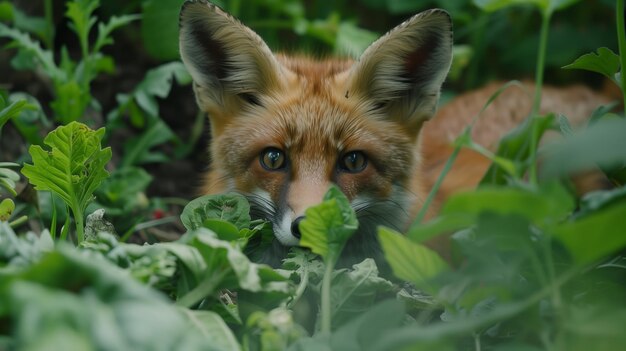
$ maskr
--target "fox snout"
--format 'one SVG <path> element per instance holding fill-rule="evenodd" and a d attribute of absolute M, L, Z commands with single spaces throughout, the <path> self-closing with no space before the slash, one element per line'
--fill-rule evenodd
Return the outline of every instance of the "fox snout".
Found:
<path fill-rule="evenodd" d="M 285 191 L 284 204 L 281 214 L 279 208 L 278 221 L 274 223 L 274 228 L 277 239 L 285 246 L 297 246 L 301 237 L 301 233 L 299 225 L 305 217 L 306 209 L 322 202 L 324 195 L 330 186 L 330 182 L 315 182 L 298 180 L 291 182 Z"/>

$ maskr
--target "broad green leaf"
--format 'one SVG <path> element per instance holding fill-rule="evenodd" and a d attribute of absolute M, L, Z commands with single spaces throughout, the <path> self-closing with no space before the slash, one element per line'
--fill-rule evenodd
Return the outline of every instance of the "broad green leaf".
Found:
<path fill-rule="evenodd" d="M 581 264 L 588 264 L 600 259 L 604 258 L 613 253 L 626 248 L 626 235 L 623 234 L 626 227 L 626 203 L 622 203 L 574 221 L 564 223 L 555 229 L 555 235 L 564 245 L 576 261 Z"/>
<path fill-rule="evenodd" d="M 187 319 L 187 324 L 189 328 L 205 338 L 207 345 L 210 345 L 212 349 L 224 351 L 234 351 L 241 350 L 241 347 L 237 341 L 232 331 L 224 321 L 217 313 L 210 311 L 193 310 L 185 309 L 181 309 L 184 315 Z"/>
<path fill-rule="evenodd" d="M 392 290 L 393 284 L 389 281 L 383 278 L 379 277 L 379 272 L 374 259 L 368 258 L 360 263 L 353 265 L 351 269 L 341 269 L 333 272 L 331 287 L 332 317 L 333 326 L 337 327 L 351 320 L 360 314 L 370 309 L 372 304 L 376 302 L 380 297 Z"/>
<path fill-rule="evenodd" d="M 626 187 L 622 185 L 622 187 L 609 190 L 599 190 L 587 193 L 581 198 L 579 210 L 575 214 L 576 218 L 595 213 L 617 203 L 626 201 Z"/>
<path fill-rule="evenodd" d="M 563 186 L 558 183 L 549 183 L 536 190 L 510 187 L 483 187 L 473 191 L 456 194 L 449 199 L 443 207 L 442 212 L 444 214 L 477 215 L 484 212 L 490 212 L 500 214 L 518 214 L 538 224 L 546 224 L 555 223 L 565 218 L 573 209 L 575 204 L 572 197 Z"/>
<path fill-rule="evenodd" d="M 232 223 L 238 230 L 250 228 L 251 219 L 249 214 L 250 210 L 250 206 L 246 198 L 242 195 L 234 193 L 229 194 L 213 195 L 206 195 L 191 201 L 185 206 L 181 215 L 181 221 L 186 228 L 191 231 L 203 227 L 206 219 L 217 219 Z"/>
<path fill-rule="evenodd" d="M 597 49 L 597 52 L 588 53 L 581 56 L 572 63 L 563 67 L 565 69 L 581 69 L 599 73 L 614 81 L 616 80 L 616 75 L 620 70 L 620 60 L 618 55 L 608 48 L 602 47 Z"/>
<path fill-rule="evenodd" d="M 105 259 L 72 248 L 63 247 L 45 254 L 41 259 L 22 270 L 6 276 L 0 282 L 0 316 L 11 325 L 11 335 L 17 349 L 37 349 L 58 350 L 62 349 L 99 350 L 171 350 L 176 349 L 193 350 L 221 350 L 211 345 L 223 345 L 227 337 L 216 330 L 211 334 L 206 334 L 202 329 L 191 327 L 188 314 L 173 305 L 165 296 L 135 281 L 126 273 Z M 51 337 L 57 333 L 68 338 Z M 41 346 L 42 339 L 50 344 Z"/>
<path fill-rule="evenodd" d="M 358 225 L 355 212 L 351 207 L 348 200 L 338 187 L 332 186 L 325 195 L 322 203 L 306 210 L 305 214 L 305 218 L 300 225 L 300 229 L 302 233 L 302 237 L 300 241 L 301 246 L 310 248 L 313 252 L 321 256 L 326 263 L 334 265 L 347 241 L 356 230 Z"/>
<path fill-rule="evenodd" d="M 179 240 L 179 242 L 195 248 L 204 262 L 200 267 L 193 267 L 196 277 L 191 290 L 179 298 L 177 304 L 184 306 L 191 306 L 207 297 L 212 297 L 220 289 L 241 289 L 253 292 L 266 292 L 284 294 L 290 290 L 285 278 L 273 272 L 269 267 L 251 262 L 237 247 L 228 242 L 219 240 L 214 233 L 204 228 L 200 228 L 192 232 L 189 232 Z"/>
<path fill-rule="evenodd" d="M 626 120 L 621 119 L 603 119 L 598 121 L 584 130 L 562 141 L 545 148 L 544 159 L 540 172 L 543 177 L 549 178 L 566 176 L 580 171 L 596 169 L 598 165 L 604 170 L 611 170 L 624 167 L 626 163 L 626 153 L 622 150 L 626 150 Z"/>
<path fill-rule="evenodd" d="M 104 129 L 93 131 L 83 124 L 72 122 L 53 131 L 43 140 L 50 150 L 46 150 L 36 144 L 28 148 L 34 164 L 24 164 L 22 172 L 38 190 L 49 190 L 60 196 L 67 205 L 71 208 L 75 218 L 80 241 L 82 241 L 82 231 L 83 215 L 87 205 L 92 199 L 93 193 L 103 180 L 109 176 L 104 167 L 112 156 L 110 148 L 101 149 L 101 140 L 104 133 Z"/>
<path fill-rule="evenodd" d="M 427 287 L 429 280 L 448 269 L 448 265 L 437 253 L 422 245 L 413 242 L 401 234 L 387 228 L 381 227 L 378 232 L 378 237 L 386 259 L 391 267 L 395 276 L 399 278 L 410 282 L 419 287 Z"/>

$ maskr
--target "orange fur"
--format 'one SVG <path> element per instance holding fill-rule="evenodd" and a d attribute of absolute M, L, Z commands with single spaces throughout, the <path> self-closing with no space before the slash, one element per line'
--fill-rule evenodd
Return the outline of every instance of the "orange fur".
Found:
<path fill-rule="evenodd" d="M 235 191 L 245 194 L 251 200 L 253 215 L 272 221 L 278 243 L 289 246 L 298 244 L 299 233 L 298 224 L 307 208 L 320 202 L 331 183 L 337 184 L 351 202 L 357 213 L 360 223 L 359 234 L 348 245 L 348 255 L 376 250 L 376 226 L 383 224 L 403 231 L 421 205 L 452 150 L 451 144 L 499 86 L 497 82 L 482 89 L 459 96 L 442 108 L 432 121 L 428 121 L 434 114 L 440 89 L 451 62 L 451 20 L 443 10 L 433 10 L 418 14 L 397 27 L 371 45 L 358 60 L 336 59 L 317 61 L 310 58 L 274 55 L 255 33 L 217 7 L 203 0 L 187 2 L 181 12 L 180 53 L 194 80 L 194 88 L 199 106 L 210 116 L 212 141 L 211 148 L 212 164 L 203 189 L 204 194 Z M 527 83 L 528 94 L 519 88 L 510 88 L 486 110 L 474 129 L 473 140 L 491 149 L 504 133 L 519 124 L 530 110 L 531 87 Z M 542 110 L 562 113 L 578 122 L 590 114 L 592 108 L 608 100 L 581 86 L 564 89 L 545 88 Z M 438 194 L 439 201 L 458 190 L 475 187 L 490 163 L 483 156 L 464 149 Z"/>

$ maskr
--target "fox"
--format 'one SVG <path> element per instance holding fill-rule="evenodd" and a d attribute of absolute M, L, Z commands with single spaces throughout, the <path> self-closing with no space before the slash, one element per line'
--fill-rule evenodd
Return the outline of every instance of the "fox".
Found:
<path fill-rule="evenodd" d="M 495 83 L 480 90 L 460 95 L 437 111 L 440 93 L 452 62 L 453 34 L 451 16 L 443 9 L 431 9 L 414 15 L 373 42 L 358 59 L 340 58 L 315 59 L 309 56 L 273 53 L 259 35 L 216 5 L 204 0 L 190 0 L 182 5 L 179 21 L 179 46 L 181 58 L 191 76 L 197 104 L 208 116 L 210 124 L 210 167 L 203 181 L 202 194 L 214 194 L 234 191 L 248 197 L 252 217 L 265 219 L 272 223 L 275 238 L 268 261 L 279 262 L 290 247 L 298 246 L 302 235 L 299 225 L 305 218 L 305 209 L 320 203 L 332 183 L 338 186 L 348 199 L 357 216 L 359 227 L 344 249 L 343 257 L 380 257 L 381 251 L 376 235 L 378 226 L 386 226 L 403 232 L 419 210 L 453 149 L 452 141 L 481 109 L 482 105 L 498 87 Z M 521 88 L 511 89 L 486 110 L 476 126 L 474 136 L 477 142 L 493 148 L 501 136 L 521 122 L 530 110 L 531 83 L 526 83 L 528 92 Z M 581 85 L 564 90 L 546 88 L 541 109 L 560 112 L 568 116 L 588 116 L 596 105 L 609 101 L 601 95 Z M 437 204 L 458 190 L 475 187 L 491 163 L 486 157 L 463 149 L 437 195 Z M 445 251 L 444 244 L 433 243 L 434 250 Z"/>

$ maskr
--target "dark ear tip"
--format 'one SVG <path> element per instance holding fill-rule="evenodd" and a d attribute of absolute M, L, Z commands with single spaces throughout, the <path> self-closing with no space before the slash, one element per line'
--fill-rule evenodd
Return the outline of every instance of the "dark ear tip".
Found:
<path fill-rule="evenodd" d="M 185 12 L 189 10 L 189 8 L 196 6 L 201 7 L 206 7 L 211 11 L 215 11 L 217 7 L 218 6 L 206 0 L 187 0 L 182 4 L 181 9 L 179 15 L 179 26 L 182 26 L 183 22 L 183 17 L 185 14 Z"/>

